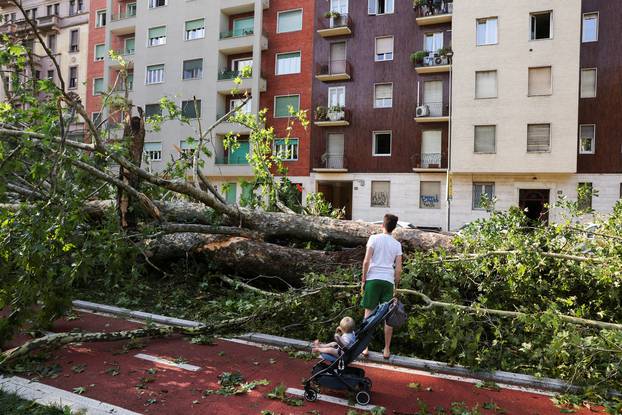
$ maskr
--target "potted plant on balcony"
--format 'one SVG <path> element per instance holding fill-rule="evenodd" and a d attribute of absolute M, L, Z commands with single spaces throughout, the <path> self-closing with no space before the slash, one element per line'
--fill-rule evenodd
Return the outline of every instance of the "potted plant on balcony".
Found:
<path fill-rule="evenodd" d="M 421 50 L 416 52 L 415 52 L 410 55 L 411 60 L 415 66 L 419 66 L 423 64 L 424 60 L 428 55 L 428 52 Z"/>
<path fill-rule="evenodd" d="M 340 18 L 341 16 L 341 14 L 337 11 L 329 11 L 324 14 L 325 18 L 333 19 L 336 20 Z"/>
<path fill-rule="evenodd" d="M 317 106 L 315 112 L 315 119 L 318 121 L 325 121 L 327 118 L 328 109 L 326 107 L 322 106 Z"/>
<path fill-rule="evenodd" d="M 328 112 L 327 115 L 329 120 L 332 121 L 337 121 L 344 120 L 345 118 L 345 114 L 344 107 L 340 106 L 336 105 L 338 106 L 332 106 L 328 108 Z"/>

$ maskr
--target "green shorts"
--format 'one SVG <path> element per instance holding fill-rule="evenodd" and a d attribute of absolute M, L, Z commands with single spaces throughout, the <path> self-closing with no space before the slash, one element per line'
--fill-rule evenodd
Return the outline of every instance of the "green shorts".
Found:
<path fill-rule="evenodd" d="M 390 301 L 393 297 L 394 293 L 394 285 L 388 281 L 375 279 L 373 280 L 368 280 L 365 284 L 363 297 L 361 303 L 361 307 L 372 310 L 379 304 Z"/>

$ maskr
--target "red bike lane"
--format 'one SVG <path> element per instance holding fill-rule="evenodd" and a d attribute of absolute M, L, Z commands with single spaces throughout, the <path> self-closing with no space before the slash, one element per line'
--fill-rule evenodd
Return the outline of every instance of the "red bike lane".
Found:
<path fill-rule="evenodd" d="M 74 344 L 55 351 L 47 365 L 57 364 L 61 370 L 53 377 L 36 378 L 39 382 L 71 392 L 78 391 L 84 396 L 144 414 L 259 414 L 263 411 L 271 411 L 275 414 L 346 414 L 349 408 L 335 403 L 317 401 L 298 407 L 267 398 L 266 394 L 282 382 L 287 388 L 302 389 L 301 380 L 308 376 L 315 361 L 307 361 L 290 356 L 284 351 L 226 340 L 218 340 L 212 345 L 196 345 L 179 335 L 165 338 L 144 339 L 134 348 L 127 348 L 128 341 Z M 372 405 L 385 406 L 387 414 L 417 414 L 423 401 L 432 414 L 441 406 L 449 413 L 452 402 L 463 402 L 466 409 L 478 405 L 481 414 L 547 415 L 560 413 L 547 396 L 539 394 L 509 389 L 491 390 L 476 388 L 473 383 L 426 375 L 414 371 L 381 365 L 364 365 L 367 375 L 373 380 Z M 76 320 L 59 320 L 53 330 L 59 332 L 75 330 L 90 331 L 111 331 L 138 328 L 140 324 L 116 318 L 88 313 L 79 313 Z M 207 389 L 219 389 L 218 377 L 222 372 L 240 372 L 247 382 L 264 379 L 270 381 L 269 385 L 259 386 L 247 393 L 234 396 L 203 393 Z M 323 389 L 322 393 L 347 400 L 347 394 Z M 574 413 L 586 414 L 591 412 L 584 408 Z M 181 367 L 169 365 L 166 361 L 177 363 Z M 146 359 L 165 359 L 155 362 Z"/>

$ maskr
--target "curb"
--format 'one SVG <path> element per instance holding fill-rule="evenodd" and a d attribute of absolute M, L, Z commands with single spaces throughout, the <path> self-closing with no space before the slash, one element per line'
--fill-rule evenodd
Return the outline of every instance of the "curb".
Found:
<path fill-rule="evenodd" d="M 368 357 L 364 361 L 391 365 L 434 373 L 475 379 L 529 388 L 563 393 L 574 392 L 580 392 L 581 388 L 558 379 L 540 377 L 503 371 L 473 371 L 463 366 L 457 365 L 451 365 L 441 362 L 394 355 L 388 360 L 384 359 L 381 353 L 370 352 Z M 134 311 L 122 308 L 85 301 L 75 300 L 73 304 L 74 308 L 82 310 L 107 314 L 166 325 L 182 327 L 200 327 L 201 323 L 194 321 L 175 318 L 139 311 Z M 310 351 L 312 342 L 259 333 L 247 333 L 236 338 L 262 344 L 279 347 L 291 347 L 296 349 Z"/>

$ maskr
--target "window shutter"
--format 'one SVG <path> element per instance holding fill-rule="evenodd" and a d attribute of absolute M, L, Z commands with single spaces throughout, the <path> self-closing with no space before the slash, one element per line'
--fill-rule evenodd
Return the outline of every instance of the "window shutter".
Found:
<path fill-rule="evenodd" d="M 191 71 L 197 69 L 202 69 L 203 64 L 203 60 L 201 59 L 196 59 L 192 60 L 184 61 L 184 70 L 189 71 Z"/>
<path fill-rule="evenodd" d="M 292 106 L 294 111 L 299 111 L 299 96 L 285 96 L 276 98 L 275 112 L 275 116 L 280 117 L 289 117 L 289 107 Z"/>
<path fill-rule="evenodd" d="M 495 153 L 496 127 L 494 126 L 475 126 L 475 136 L 474 149 L 475 153 Z"/>
<path fill-rule="evenodd" d="M 393 51 L 393 37 L 383 37 L 381 38 L 377 38 L 376 41 L 376 52 L 377 54 L 386 53 L 392 53 Z"/>
<path fill-rule="evenodd" d="M 104 59 L 105 57 L 105 45 L 101 44 L 100 45 L 96 45 L 95 54 L 96 59 Z"/>
<path fill-rule="evenodd" d="M 530 96 L 539 95 L 546 95 L 551 94 L 552 89 L 551 78 L 551 67 L 542 67 L 540 68 L 529 68 L 529 89 L 528 93 Z"/>
<path fill-rule="evenodd" d="M 581 98 L 590 98 L 596 96 L 596 83 L 597 73 L 596 69 L 585 69 L 581 71 Z"/>
<path fill-rule="evenodd" d="M 150 28 L 149 31 L 149 39 L 153 38 L 162 37 L 166 36 L 166 26 L 162 26 L 160 27 Z"/>
<path fill-rule="evenodd" d="M 283 12 L 278 15 L 278 33 L 298 31 L 302 29 L 302 11 L 298 10 L 287 12 Z"/>
<path fill-rule="evenodd" d="M 377 13 L 377 1 L 379 0 L 368 0 L 368 14 L 371 15 L 376 15 Z"/>
<path fill-rule="evenodd" d="M 104 82 L 103 78 L 96 78 L 94 81 L 94 93 L 99 93 L 103 92 L 104 88 Z"/>
<path fill-rule="evenodd" d="M 391 84 L 378 84 L 380 85 L 376 85 L 376 99 L 388 99 L 392 98 L 392 89 L 393 89 Z"/>
<path fill-rule="evenodd" d="M 146 142 L 145 144 L 144 142 L 144 152 L 153 151 L 161 151 L 162 149 L 162 144 L 160 143 L 150 143 Z"/>
<path fill-rule="evenodd" d="M 489 18 L 488 20 L 487 18 L 486 31 L 486 43 L 489 44 L 496 44 L 497 42 L 497 18 Z"/>
<path fill-rule="evenodd" d="M 196 30 L 204 28 L 204 19 L 196 19 L 198 20 L 187 21 L 185 24 L 185 30 L 187 31 Z"/>
<path fill-rule="evenodd" d="M 497 71 L 481 71 L 476 73 L 476 89 L 475 94 L 476 98 L 492 98 L 497 96 Z"/>
<path fill-rule="evenodd" d="M 135 38 L 129 38 L 125 40 L 125 50 L 128 51 L 134 51 L 135 49 Z"/>
<path fill-rule="evenodd" d="M 301 61 L 300 56 L 300 52 L 291 53 L 281 54 L 277 55 L 277 74 L 281 74 L 296 73 L 300 72 L 300 63 Z"/>
<path fill-rule="evenodd" d="M 528 152 L 541 152 L 550 150 L 550 124 L 536 124 L 528 126 L 527 149 Z"/>
<path fill-rule="evenodd" d="M 440 194 L 441 182 L 435 181 L 437 182 L 421 181 L 420 184 L 420 208 L 425 209 L 440 209 Z"/>

